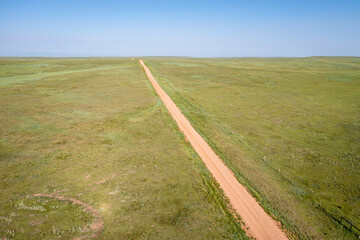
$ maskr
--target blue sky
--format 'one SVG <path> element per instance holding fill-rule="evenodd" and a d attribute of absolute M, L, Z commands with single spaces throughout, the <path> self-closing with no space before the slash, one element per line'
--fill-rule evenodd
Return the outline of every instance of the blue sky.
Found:
<path fill-rule="evenodd" d="M 274 1 L 240 0 L 219 1 L 203 0 L 160 0 L 146 1 L 134 0 L 130 1 L 92 0 L 31 1 L 23 0 L 0 0 L 0 56 L 175 56 L 224 57 L 240 57 L 251 56 L 255 57 L 288 56 L 300 57 L 307 56 L 360 56 L 360 0 L 301 0 Z"/>

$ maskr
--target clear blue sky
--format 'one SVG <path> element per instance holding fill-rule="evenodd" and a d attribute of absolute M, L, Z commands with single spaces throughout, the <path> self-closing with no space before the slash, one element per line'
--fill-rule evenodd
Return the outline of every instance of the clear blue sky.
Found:
<path fill-rule="evenodd" d="M 126 1 L 98 0 L 48 0 L 44 1 L 28 0 L 0 0 L 0 56 L 142 56 L 149 55 L 156 56 L 163 55 L 219 57 L 267 56 L 360 56 L 360 0 L 289 0 L 285 1 L 229 0 L 178 0 L 151 0 L 147 1 L 133 0 Z"/>

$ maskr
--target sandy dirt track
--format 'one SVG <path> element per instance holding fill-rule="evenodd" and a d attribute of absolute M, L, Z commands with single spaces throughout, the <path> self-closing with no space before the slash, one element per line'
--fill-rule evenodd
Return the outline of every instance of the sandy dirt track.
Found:
<path fill-rule="evenodd" d="M 143 60 L 138 61 L 143 67 L 152 85 L 166 106 L 168 110 L 177 123 L 179 127 L 207 167 L 219 184 L 223 190 L 225 195 L 229 198 L 231 204 L 236 211 L 240 216 L 248 229 L 246 230 L 249 236 L 255 237 L 257 239 L 272 239 L 277 240 L 288 239 L 275 220 L 272 219 L 262 208 L 256 200 L 247 190 L 243 185 L 238 182 L 233 173 L 215 153 L 207 143 L 191 125 L 187 118 L 184 116 L 172 100 L 160 86 L 152 75 L 148 67 L 144 64 Z"/>

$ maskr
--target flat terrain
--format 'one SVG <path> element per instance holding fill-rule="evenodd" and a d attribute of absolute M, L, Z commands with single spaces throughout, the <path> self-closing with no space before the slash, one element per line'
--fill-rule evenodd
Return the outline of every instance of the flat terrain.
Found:
<path fill-rule="evenodd" d="M 187 139 L 201 158 L 210 172 L 219 184 L 225 195 L 229 200 L 232 207 L 245 224 L 246 231 L 248 235 L 257 239 L 271 239 L 278 240 L 287 239 L 287 237 L 277 224 L 261 207 L 253 196 L 248 192 L 244 186 L 239 183 L 234 174 L 216 154 L 196 130 L 191 125 L 191 124 L 181 112 L 169 96 L 167 95 L 154 78 L 148 67 L 144 64 L 143 60 L 138 61 L 143 67 L 151 83 L 172 116 Z"/>
<path fill-rule="evenodd" d="M 237 175 L 238 180 L 247 186 L 254 196 L 259 200 L 266 210 L 282 222 L 289 230 L 302 239 L 358 239 L 335 220 L 344 217 L 360 227 L 360 58 L 329 58 L 317 57 L 315 58 L 281 58 L 203 59 L 181 58 L 146 58 L 145 62 L 158 82 L 184 114 L 218 154 Z"/>
<path fill-rule="evenodd" d="M 84 237 L 96 239 L 246 239 L 245 234 L 229 212 L 218 188 L 198 156 L 184 138 L 151 86 L 138 62 L 130 59 L 86 59 L 0 58 L 0 238 L 11 239 L 72 239 Z"/>

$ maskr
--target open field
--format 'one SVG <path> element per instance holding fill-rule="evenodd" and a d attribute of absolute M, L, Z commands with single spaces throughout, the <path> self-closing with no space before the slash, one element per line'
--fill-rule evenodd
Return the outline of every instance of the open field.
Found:
<path fill-rule="evenodd" d="M 256 239 L 279 240 L 287 240 L 288 238 L 277 222 L 272 217 L 268 215 L 257 201 L 237 179 L 234 174 L 211 148 L 210 146 L 205 140 L 194 128 L 189 121 L 181 112 L 173 101 L 161 87 L 153 76 L 149 68 L 144 64 L 143 60 L 138 61 L 143 67 L 152 85 L 169 112 L 186 138 L 205 164 L 207 168 L 219 185 L 223 192 L 226 198 L 228 198 L 235 214 L 239 215 L 243 222 L 248 236 Z"/>
<path fill-rule="evenodd" d="M 58 59 L 0 58 L 0 238 L 11 239 L 72 239 L 86 236 L 96 239 L 246 239 L 238 223 L 226 209 L 226 202 L 222 199 L 218 188 L 199 158 L 180 132 L 153 90 L 138 62 L 130 59 Z"/>
<path fill-rule="evenodd" d="M 217 59 L 166 58 L 147 58 L 145 62 L 162 87 L 217 153 L 237 175 L 239 181 L 245 184 L 259 200 L 268 212 L 272 213 L 291 231 L 302 239 L 358 239 L 332 218 L 344 217 L 352 221 L 355 225 L 360 226 L 360 67 L 360 58 L 317 58 Z"/>

